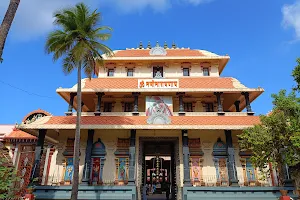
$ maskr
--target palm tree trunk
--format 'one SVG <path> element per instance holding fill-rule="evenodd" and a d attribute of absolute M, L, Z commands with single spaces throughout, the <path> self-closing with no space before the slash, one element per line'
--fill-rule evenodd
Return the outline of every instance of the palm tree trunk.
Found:
<path fill-rule="evenodd" d="M 78 67 L 77 94 L 77 111 L 76 128 L 74 146 L 74 154 L 73 161 L 74 167 L 73 178 L 72 187 L 71 200 L 77 200 L 78 196 L 79 175 L 79 164 L 80 136 L 81 108 L 81 64 L 79 64 Z"/>
<path fill-rule="evenodd" d="M 10 0 L 10 3 L 4 18 L 0 28 L 0 61 L 2 60 L 2 56 L 5 44 L 6 39 L 12 23 L 18 8 L 20 1 L 21 0 Z"/>

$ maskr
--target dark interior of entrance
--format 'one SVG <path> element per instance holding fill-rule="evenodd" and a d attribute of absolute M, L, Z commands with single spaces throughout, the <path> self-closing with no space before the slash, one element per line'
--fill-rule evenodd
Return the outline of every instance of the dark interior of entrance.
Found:
<path fill-rule="evenodd" d="M 143 185 L 146 186 L 146 193 L 147 199 L 169 199 L 176 199 L 176 166 L 174 156 L 174 144 L 171 142 L 145 142 L 144 147 L 144 156 L 143 163 L 144 161 Z"/>

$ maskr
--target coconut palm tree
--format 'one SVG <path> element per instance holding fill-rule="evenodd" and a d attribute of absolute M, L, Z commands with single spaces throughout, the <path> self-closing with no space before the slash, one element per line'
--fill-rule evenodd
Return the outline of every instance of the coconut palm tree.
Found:
<path fill-rule="evenodd" d="M 69 74 L 76 69 L 78 74 L 77 93 L 77 112 L 76 129 L 74 145 L 74 156 L 73 160 L 74 166 L 71 200 L 76 200 L 78 195 L 79 171 L 79 161 L 80 135 L 81 101 L 81 71 L 83 70 L 87 77 L 91 78 L 95 69 L 97 64 L 99 65 L 103 64 L 103 58 L 100 54 L 106 54 L 109 56 L 113 54 L 112 50 L 107 46 L 101 43 L 101 42 L 110 38 L 112 29 L 109 27 L 99 26 L 100 20 L 100 14 L 97 10 L 91 11 L 84 3 L 80 3 L 73 7 L 54 13 L 55 20 L 53 24 L 58 25 L 59 29 L 52 31 L 48 36 L 45 47 L 47 54 L 53 54 L 53 60 L 55 61 L 62 58 L 62 66 L 65 74 Z"/>
<path fill-rule="evenodd" d="M 20 0 L 10 0 L 10 3 L 4 18 L 2 23 L 0 27 L 0 61 L 2 61 L 2 56 L 5 44 L 6 39 L 10 29 L 12 23 L 18 8 L 19 4 L 20 4 Z"/>

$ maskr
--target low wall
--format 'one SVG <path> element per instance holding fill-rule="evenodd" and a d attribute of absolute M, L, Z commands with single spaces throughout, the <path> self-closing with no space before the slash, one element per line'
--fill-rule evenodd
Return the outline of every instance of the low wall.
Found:
<path fill-rule="evenodd" d="M 184 187 L 183 190 L 183 200 L 199 200 L 203 199 L 208 200 L 278 200 L 281 195 L 278 187 Z M 289 191 L 289 196 L 296 200 L 296 195 L 293 194 L 294 187 L 289 187 L 288 188 L 284 188 Z"/>
<path fill-rule="evenodd" d="M 112 199 L 116 200 L 120 199 L 125 200 L 136 200 L 136 187 L 134 186 L 79 186 L 78 197 L 78 199 L 87 199 L 91 200 L 95 199 L 108 200 L 112 200 Z M 70 199 L 71 195 L 71 186 L 37 186 L 35 190 L 34 195 L 36 196 L 36 200 L 43 200 L 47 199 L 48 200 L 52 199 L 61 200 L 65 200 Z"/>

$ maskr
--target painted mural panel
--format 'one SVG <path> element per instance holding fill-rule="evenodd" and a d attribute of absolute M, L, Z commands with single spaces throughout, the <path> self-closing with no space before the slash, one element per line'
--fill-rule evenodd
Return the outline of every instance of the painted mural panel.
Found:
<path fill-rule="evenodd" d="M 149 116 L 150 116 L 158 114 L 163 114 L 167 116 L 172 116 L 173 109 L 172 98 L 171 96 L 147 96 L 146 99 L 146 115 Z"/>
<path fill-rule="evenodd" d="M 253 181 L 257 180 L 255 178 L 255 170 L 250 159 L 251 158 L 246 158 L 246 170 L 248 181 Z"/>
<path fill-rule="evenodd" d="M 96 183 L 100 182 L 100 158 L 93 158 L 92 171 L 92 182 L 98 182 Z"/>
<path fill-rule="evenodd" d="M 66 157 L 66 168 L 64 177 L 64 181 L 66 182 L 70 182 L 72 181 L 74 168 L 73 163 L 73 159 L 72 157 L 68 157 L 67 159 Z"/>
<path fill-rule="evenodd" d="M 126 164 L 128 159 L 126 158 L 119 158 L 119 163 L 118 176 L 118 180 L 127 180 L 127 164 Z"/>
<path fill-rule="evenodd" d="M 193 182 L 197 182 L 201 180 L 201 172 L 200 174 L 201 170 L 199 160 L 199 158 L 191 158 L 192 170 L 191 169 L 192 173 L 192 180 Z"/>

